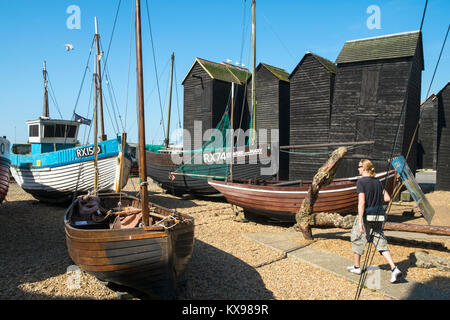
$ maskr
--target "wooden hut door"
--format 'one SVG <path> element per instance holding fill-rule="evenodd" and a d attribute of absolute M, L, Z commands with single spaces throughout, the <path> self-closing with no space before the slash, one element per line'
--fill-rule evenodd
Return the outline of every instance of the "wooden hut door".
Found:
<path fill-rule="evenodd" d="M 375 114 L 357 114 L 356 117 L 355 137 L 355 141 L 370 141 L 374 140 L 376 116 Z M 373 145 L 360 145 L 355 151 L 355 153 L 360 154 L 364 158 L 371 158 L 373 150 Z"/>

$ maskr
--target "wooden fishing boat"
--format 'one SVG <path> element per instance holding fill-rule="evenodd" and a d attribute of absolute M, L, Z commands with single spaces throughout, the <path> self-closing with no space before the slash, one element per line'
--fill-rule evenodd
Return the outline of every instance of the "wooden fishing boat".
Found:
<path fill-rule="evenodd" d="M 181 280 L 192 255 L 194 242 L 194 220 L 189 216 L 149 203 L 147 178 L 145 160 L 145 126 L 142 53 L 140 0 L 136 0 L 136 46 L 139 136 L 138 149 L 138 158 L 140 185 L 140 199 L 119 193 L 111 194 L 99 194 L 94 187 L 93 195 L 79 196 L 68 209 L 65 216 L 66 243 L 70 257 L 81 269 L 92 274 L 102 281 L 110 282 L 138 290 L 153 298 L 170 299 L 175 297 L 177 283 Z M 97 95 L 94 99 L 94 134 L 97 134 L 96 118 Z M 94 186 L 98 185 L 98 173 L 94 177 Z M 93 162 L 97 167 L 97 157 Z M 95 155 L 98 148 L 94 148 Z"/>
<path fill-rule="evenodd" d="M 13 145 L 11 157 L 11 172 L 15 180 L 21 187 L 25 191 L 37 199 L 45 202 L 58 203 L 72 200 L 72 196 L 76 192 L 81 194 L 93 189 L 94 166 L 93 159 L 93 144 L 73 147 L 62 150 L 50 152 L 40 152 L 28 154 L 15 154 L 19 148 Z M 125 186 L 128 180 L 131 163 L 131 158 L 126 149 L 122 153 L 122 136 L 98 143 L 98 147 L 101 152 L 98 157 L 99 161 L 98 169 L 100 176 L 99 191 L 115 191 Z M 50 120 L 41 120 L 46 122 L 45 127 Z M 123 166 L 119 165 L 122 157 Z M 55 120 L 59 123 L 63 120 Z"/>
<path fill-rule="evenodd" d="M 279 151 L 268 144 L 256 144 L 256 135 L 251 136 L 249 146 L 237 145 L 233 142 L 224 142 L 221 149 L 204 152 L 204 150 L 172 150 L 168 148 L 168 131 L 170 120 L 170 98 L 169 107 L 168 122 L 164 146 L 161 151 L 146 151 L 147 174 L 165 190 L 175 195 L 181 195 L 185 193 L 204 196 L 213 195 L 220 195 L 215 188 L 208 184 L 208 178 L 223 180 L 232 179 L 251 179 L 264 181 L 275 178 L 277 171 L 270 168 L 278 165 Z M 252 74 L 255 75 L 256 65 L 255 8 L 255 1 L 252 0 L 252 39 L 253 45 L 252 57 L 253 63 Z M 254 75 L 251 80 L 252 86 L 252 116 L 249 125 L 252 130 L 256 131 L 255 119 L 256 115 L 256 83 Z M 229 98 L 230 103 L 230 128 L 237 129 L 234 125 L 234 104 L 237 96 L 235 92 L 235 82 L 231 82 Z M 229 111 L 227 106 L 224 113 L 216 128 L 222 127 L 221 134 L 225 136 L 226 129 L 220 125 Z M 216 64 L 215 68 L 228 68 L 232 66 Z M 218 85 L 219 91 L 224 90 L 222 85 Z M 177 161 L 179 159 L 188 160 L 185 162 Z M 248 155 L 258 155 L 255 158 Z M 215 85 L 210 84 L 211 89 Z M 217 114 L 211 118 L 221 115 Z M 203 79 L 201 83 L 203 89 Z M 244 82 L 248 81 L 247 77 Z"/>
<path fill-rule="evenodd" d="M 222 154 L 231 153 L 224 149 L 210 154 L 210 162 L 204 161 L 202 155 L 195 157 L 202 159 L 201 163 L 183 164 L 176 164 L 174 159 L 183 159 L 183 152 L 178 151 L 160 152 L 161 153 L 146 151 L 146 162 L 148 175 L 164 189 L 168 192 L 178 196 L 186 193 L 196 195 L 205 196 L 218 195 L 218 191 L 208 184 L 207 178 L 213 178 L 223 180 L 228 178 L 229 169 L 229 164 L 218 161 L 213 161 L 212 159 L 223 160 Z M 240 179 L 256 179 L 264 180 L 273 178 L 271 174 L 263 174 L 263 169 L 269 166 L 272 162 L 270 149 L 265 145 L 254 148 L 246 147 L 241 149 L 243 155 L 234 157 L 233 172 L 233 177 Z M 248 155 L 251 153 L 256 154 L 258 158 L 251 161 Z M 235 155 L 239 155 L 237 147 L 233 150 Z M 180 173 L 177 172 L 181 165 L 183 169 Z"/>
<path fill-rule="evenodd" d="M 9 148 L 10 150 L 10 143 L 5 136 L 0 138 L 0 204 L 5 199 L 9 188 L 10 176 L 10 153 Z"/>
<path fill-rule="evenodd" d="M 27 144 L 14 144 L 11 150 L 11 173 L 18 184 L 27 192 L 37 199 L 45 202 L 60 203 L 71 201 L 74 193 L 85 193 L 93 189 L 94 165 L 94 144 L 80 145 L 78 141 L 79 128 L 81 124 L 90 124 L 90 120 L 85 119 L 74 113 L 72 120 L 51 119 L 49 115 L 46 65 L 44 61 L 44 106 L 42 116 L 35 120 L 27 121 L 29 135 Z M 103 119 L 101 119 L 102 127 L 101 140 L 97 147 L 99 163 L 98 168 L 100 176 L 99 191 L 118 191 L 127 184 L 131 165 L 131 157 L 126 142 L 123 137 L 118 136 L 107 141 L 103 131 Z"/>
<path fill-rule="evenodd" d="M 70 257 L 80 269 L 93 275 L 102 281 L 109 282 L 136 289 L 154 298 L 170 299 L 174 297 L 178 281 L 182 279 L 193 252 L 194 238 L 194 223 L 193 218 L 173 210 L 168 209 L 149 203 L 149 214 L 154 223 L 150 226 L 135 225 L 140 221 L 140 213 L 132 210 L 141 208 L 141 203 L 139 199 L 125 195 L 115 194 L 104 194 L 99 197 L 101 201 L 100 206 L 108 211 L 114 208 L 126 208 L 133 213 L 122 217 L 113 214 L 99 222 L 83 218 L 80 212 L 79 199 L 75 200 L 66 212 L 64 219 L 67 246 Z"/>
<path fill-rule="evenodd" d="M 228 202 L 235 205 L 243 208 L 245 212 L 251 215 L 262 216 L 271 219 L 286 222 L 295 222 L 295 215 L 299 210 L 303 200 L 308 192 L 311 182 L 309 181 L 302 182 L 300 186 L 288 186 L 289 182 L 271 181 L 266 181 L 259 184 L 254 184 L 246 182 L 228 182 L 218 181 L 210 179 L 208 183 L 224 195 Z M 314 212 L 320 212 L 341 213 L 341 214 L 357 212 L 358 197 L 356 190 L 356 182 L 360 177 L 355 177 L 335 179 L 330 185 L 322 187 L 319 192 L 319 196 L 314 205 Z M 375 176 L 384 184 L 386 181 L 386 190 L 390 193 L 392 193 L 394 183 L 395 171 L 389 171 L 389 176 L 386 171 Z"/>

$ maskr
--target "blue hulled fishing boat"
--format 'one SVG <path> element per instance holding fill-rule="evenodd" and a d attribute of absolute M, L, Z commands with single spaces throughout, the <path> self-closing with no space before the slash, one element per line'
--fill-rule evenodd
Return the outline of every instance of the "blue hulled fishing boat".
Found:
<path fill-rule="evenodd" d="M 74 113 L 72 120 L 51 119 L 49 115 L 47 93 L 46 69 L 44 64 L 44 114 L 36 120 L 27 121 L 29 137 L 27 144 L 14 144 L 11 149 L 11 172 L 16 182 L 27 192 L 37 199 L 46 202 L 59 203 L 72 200 L 74 193 L 86 193 L 94 189 L 94 144 L 82 145 L 77 140 L 80 124 L 90 124 L 90 120 L 85 119 Z M 117 191 L 126 185 L 131 167 L 131 157 L 127 147 L 125 134 L 106 141 L 106 136 L 102 133 L 101 139 L 98 143 L 98 185 L 98 191 Z"/>

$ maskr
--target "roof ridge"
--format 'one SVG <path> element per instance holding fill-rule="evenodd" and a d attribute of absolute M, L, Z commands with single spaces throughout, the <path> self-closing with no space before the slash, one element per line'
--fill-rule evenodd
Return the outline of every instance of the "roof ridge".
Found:
<path fill-rule="evenodd" d="M 289 78 L 290 74 L 285 69 L 270 65 L 266 63 L 261 62 L 259 63 L 263 66 L 271 73 L 276 77 L 281 80 L 286 82 L 290 82 Z M 279 73 L 281 74 L 277 74 L 277 72 Z"/>
<path fill-rule="evenodd" d="M 415 33 L 419 33 L 421 31 L 419 30 L 415 30 L 417 31 L 412 31 L 402 32 L 394 34 L 391 34 L 379 36 L 365 38 L 350 40 L 346 41 L 346 43 L 348 43 L 360 41 L 371 40 L 383 38 L 398 36 L 403 35 Z"/>
<path fill-rule="evenodd" d="M 304 55 L 309 54 L 311 55 L 320 63 L 329 71 L 333 73 L 335 73 L 337 72 L 337 68 L 336 64 L 332 61 L 315 53 L 309 51 Z M 333 65 L 332 69 L 329 68 Z M 327 65 L 324 64 L 326 63 Z"/>

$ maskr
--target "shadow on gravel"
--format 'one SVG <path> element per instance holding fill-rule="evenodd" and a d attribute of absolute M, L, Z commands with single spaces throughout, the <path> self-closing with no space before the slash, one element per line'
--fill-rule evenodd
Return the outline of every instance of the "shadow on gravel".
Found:
<path fill-rule="evenodd" d="M 187 280 L 185 284 L 181 289 L 177 299 L 181 300 L 189 300 L 193 299 L 200 300 L 263 300 L 274 299 L 273 293 L 267 289 L 259 274 L 254 267 L 226 252 L 196 239 L 195 242 L 193 255 L 186 276 Z"/>
<path fill-rule="evenodd" d="M 4 202 L 0 208 L 0 273 L 1 277 L 0 300 L 24 300 L 79 299 L 81 297 L 61 296 L 56 291 L 54 296 L 38 293 L 26 292 L 20 289 L 22 284 L 38 282 L 67 273 L 67 266 L 74 265 L 67 252 L 63 219 L 65 207 L 53 206 L 31 200 Z M 272 292 L 266 288 L 260 276 L 253 266 L 247 264 L 234 256 L 198 240 L 195 240 L 194 252 L 186 276 L 187 281 L 180 286 L 178 300 L 201 299 L 274 299 Z M 130 289 L 128 297 L 121 297 L 125 299 L 135 298 L 142 299 L 146 298 L 138 294 L 133 294 Z M 173 207 L 180 207 L 178 203 Z M 81 299 L 90 299 L 86 297 Z"/>
<path fill-rule="evenodd" d="M 430 291 L 429 287 L 437 288 L 441 288 L 443 287 L 442 283 L 445 282 L 449 283 L 449 279 L 447 277 L 437 276 L 424 284 L 418 284 L 413 287 L 409 294 L 405 299 L 408 300 L 450 300 L 450 290 L 442 290 L 444 289 L 437 290 L 435 289 Z"/>
<path fill-rule="evenodd" d="M 67 267 L 73 263 L 68 255 L 65 240 L 63 217 L 65 208 L 60 206 L 52 206 L 33 200 L 25 200 L 23 201 L 11 201 L 3 203 L 0 209 L 0 271 L 2 282 L 0 289 L 0 299 L 35 299 L 31 296 L 27 298 L 18 287 L 24 283 L 41 281 L 51 277 L 65 273 Z"/>

